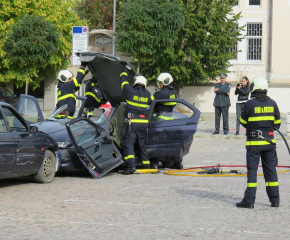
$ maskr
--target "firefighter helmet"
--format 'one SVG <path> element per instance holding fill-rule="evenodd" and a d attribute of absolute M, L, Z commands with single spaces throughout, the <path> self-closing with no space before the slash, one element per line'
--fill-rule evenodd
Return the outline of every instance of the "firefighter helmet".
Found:
<path fill-rule="evenodd" d="M 74 77 L 73 73 L 67 70 L 63 70 L 59 71 L 57 78 L 60 82 L 66 83 L 69 78 L 73 78 Z"/>
<path fill-rule="evenodd" d="M 138 76 L 137 76 L 133 79 L 135 80 L 133 86 L 137 85 L 141 85 L 145 87 L 146 89 L 147 82 L 146 78 L 144 76 L 140 75 Z"/>
<path fill-rule="evenodd" d="M 172 83 L 173 82 L 173 78 L 172 78 L 171 74 L 167 73 L 161 73 L 157 78 L 157 84 L 158 88 L 160 88 L 159 86 L 159 82 L 163 83 L 164 86 L 166 86 Z"/>
<path fill-rule="evenodd" d="M 251 80 L 250 85 L 250 91 L 253 92 L 257 90 L 266 90 L 267 92 L 268 88 L 268 82 L 265 78 L 259 77 L 255 77 L 255 78 Z"/>

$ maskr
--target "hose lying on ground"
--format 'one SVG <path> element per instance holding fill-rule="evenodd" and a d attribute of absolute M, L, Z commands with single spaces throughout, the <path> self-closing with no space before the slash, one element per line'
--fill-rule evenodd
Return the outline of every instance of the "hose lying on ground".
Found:
<path fill-rule="evenodd" d="M 201 170 L 199 169 L 206 168 L 212 168 L 217 166 L 204 166 L 202 167 L 196 167 L 179 170 L 170 170 L 165 172 L 165 174 L 170 175 L 179 176 L 183 176 L 202 177 L 244 177 L 248 175 L 246 174 L 201 174 L 203 175 L 197 174 L 182 174 L 182 172 L 197 172 Z M 246 165 L 220 165 L 220 167 L 246 167 Z M 281 173 L 290 172 L 290 170 L 286 170 L 282 171 L 278 171 L 277 174 Z M 281 167 L 280 165 L 275 167 L 279 168 L 290 168 L 290 166 L 282 166 Z M 262 176 L 265 174 L 257 174 L 257 176 Z M 262 167 L 262 165 L 259 165 L 259 167 Z"/>

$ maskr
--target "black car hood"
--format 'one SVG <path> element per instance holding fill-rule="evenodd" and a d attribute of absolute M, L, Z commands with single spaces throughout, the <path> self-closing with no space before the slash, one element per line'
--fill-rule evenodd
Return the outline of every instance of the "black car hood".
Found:
<path fill-rule="evenodd" d="M 126 70 L 128 74 L 127 80 L 131 86 L 133 84 L 134 78 L 136 73 L 132 69 L 132 65 L 128 63 L 117 57 L 110 55 L 106 54 L 87 52 L 79 53 L 80 59 L 82 61 L 88 61 L 88 67 L 94 78 L 96 78 L 99 86 L 105 99 L 110 102 L 114 108 L 118 103 L 127 101 L 126 100 L 125 96 L 120 86 L 120 82 L 119 81 L 121 73 Z"/>
<path fill-rule="evenodd" d="M 56 142 L 69 142 L 71 141 L 69 137 L 65 126 L 64 123 L 62 123 L 55 121 L 43 121 L 45 122 L 40 122 L 31 124 L 31 126 L 36 126 L 38 127 L 38 131 L 46 134 L 53 138 Z"/>

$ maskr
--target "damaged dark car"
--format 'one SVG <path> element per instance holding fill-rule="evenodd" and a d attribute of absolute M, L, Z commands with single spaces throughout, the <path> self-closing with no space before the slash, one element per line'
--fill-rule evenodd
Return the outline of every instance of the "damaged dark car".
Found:
<path fill-rule="evenodd" d="M 119 83 L 119 75 L 126 68 L 128 73 L 128 83 L 132 84 L 136 73 L 132 70 L 132 66 L 118 57 L 105 54 L 87 52 L 83 52 L 78 54 L 81 60 L 88 62 L 88 68 L 97 81 L 98 85 L 102 91 L 104 98 L 111 103 L 112 108 L 101 115 L 99 119 L 87 119 L 82 117 L 84 104 L 80 103 L 74 120 L 53 118 L 64 109 L 57 109 L 48 119 L 44 121 L 41 112 L 35 113 L 35 119 L 29 123 L 38 127 L 39 131 L 43 132 L 54 138 L 60 148 L 62 157 L 61 168 L 66 169 L 79 169 L 85 166 L 94 178 L 100 178 L 108 172 L 122 164 L 123 141 L 124 127 L 126 117 L 126 100 Z M 158 158 L 163 167 L 169 167 L 173 165 L 172 157 L 180 156 L 181 158 L 189 153 L 190 147 L 193 141 L 193 137 L 196 131 L 200 115 L 200 111 L 195 107 L 183 99 L 161 99 L 159 100 L 154 100 L 147 110 L 148 112 L 149 126 L 147 132 L 147 136 L 146 147 L 150 158 Z M 156 103 L 176 102 L 176 105 L 172 113 L 174 119 L 162 121 L 154 110 Z M 136 162 L 137 166 L 141 163 L 140 159 L 137 154 Z M 79 97 L 81 101 L 85 101 L 85 97 Z M 27 96 L 21 96 L 20 100 L 25 98 Z M 38 104 L 35 100 L 33 104 Z"/>

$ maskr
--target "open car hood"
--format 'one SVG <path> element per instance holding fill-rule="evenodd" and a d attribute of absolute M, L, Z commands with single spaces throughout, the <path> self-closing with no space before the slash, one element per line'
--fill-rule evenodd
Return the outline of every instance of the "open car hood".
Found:
<path fill-rule="evenodd" d="M 132 70 L 133 68 L 131 64 L 124 61 L 120 58 L 107 54 L 98 53 L 90 52 L 80 52 L 76 54 L 80 57 L 80 61 L 88 62 L 88 67 L 90 71 L 97 80 L 99 86 L 105 99 L 110 102 L 114 108 L 117 104 L 121 102 L 125 102 L 126 100 L 125 96 L 121 88 L 119 80 L 120 79 L 120 75 L 125 69 L 128 73 L 127 79 L 130 85 L 134 84 L 133 83 L 134 77 L 136 73 Z"/>

